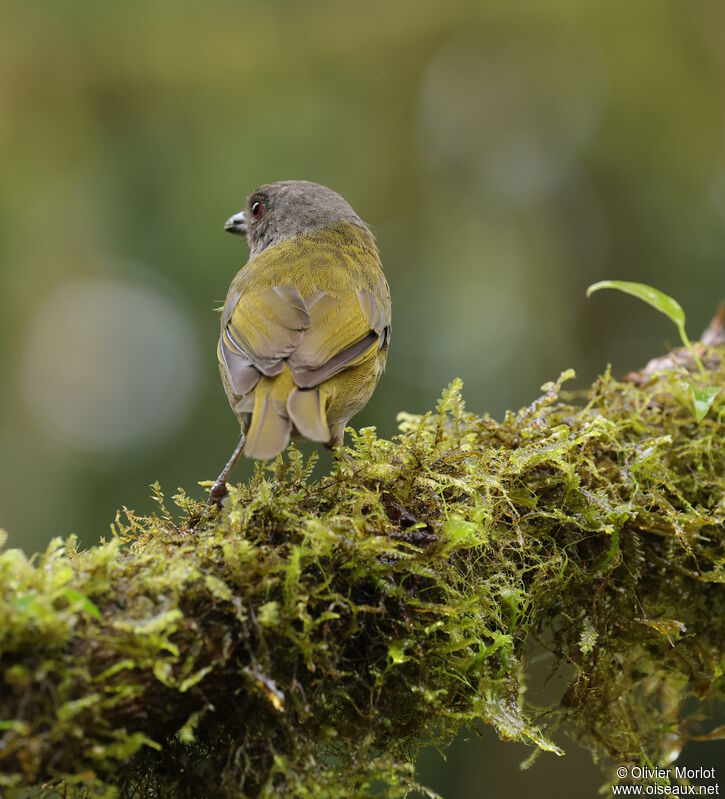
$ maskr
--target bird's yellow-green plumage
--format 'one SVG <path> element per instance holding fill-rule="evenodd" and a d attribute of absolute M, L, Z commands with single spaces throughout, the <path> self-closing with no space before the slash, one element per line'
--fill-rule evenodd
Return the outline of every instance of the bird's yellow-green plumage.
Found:
<path fill-rule="evenodd" d="M 366 404 L 384 369 L 390 333 L 391 307 L 389 292 L 372 234 L 363 225 L 341 220 L 328 227 L 287 238 L 260 251 L 233 279 L 223 309 L 218 354 L 221 373 L 228 399 L 246 434 L 243 452 L 250 458 L 273 458 L 286 447 L 292 435 L 333 446 L 341 442 L 348 420 Z"/>

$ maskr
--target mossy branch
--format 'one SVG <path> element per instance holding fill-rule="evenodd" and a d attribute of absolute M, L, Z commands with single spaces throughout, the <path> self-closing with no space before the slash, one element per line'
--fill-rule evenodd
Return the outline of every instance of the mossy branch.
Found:
<path fill-rule="evenodd" d="M 259 466 L 250 482 L 232 488 L 224 510 L 208 515 L 203 505 L 180 491 L 172 513 L 157 487 L 158 512 L 145 518 L 125 509 L 108 541 L 82 552 L 73 540 L 54 540 L 42 556 L 29 560 L 16 549 L 0 554 L 0 733 L 0 781 L 4 795 L 159 797 L 362 797 L 380 779 L 386 796 L 403 796 L 413 785 L 413 757 L 422 744 L 446 745 L 463 725 L 492 724 L 501 737 L 560 754 L 552 739 L 560 728 L 617 763 L 669 763 L 689 737 L 707 734 L 708 707 L 725 695 L 725 389 L 699 425 L 693 417 L 686 379 L 687 355 L 681 353 L 620 383 L 606 372 L 581 401 L 560 395 L 564 375 L 528 407 L 497 421 L 465 411 L 458 381 L 447 389 L 433 414 L 400 414 L 400 435 L 387 442 L 369 428 L 353 434 L 347 454 L 322 481 L 309 482 L 309 467 L 294 448 L 268 467 Z M 556 706 L 540 709 L 527 702 L 522 689 L 533 644 L 569 677 L 568 688 Z M 711 384 L 725 388 L 725 345 L 716 337 L 698 348 Z"/>

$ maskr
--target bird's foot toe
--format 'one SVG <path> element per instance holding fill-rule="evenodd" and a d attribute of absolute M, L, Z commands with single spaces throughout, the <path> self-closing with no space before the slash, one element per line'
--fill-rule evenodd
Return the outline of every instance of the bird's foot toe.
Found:
<path fill-rule="evenodd" d="M 220 508 L 223 501 L 228 494 L 227 482 L 222 480 L 217 480 L 210 489 L 209 496 L 207 502 L 208 507 L 215 505 Z"/>

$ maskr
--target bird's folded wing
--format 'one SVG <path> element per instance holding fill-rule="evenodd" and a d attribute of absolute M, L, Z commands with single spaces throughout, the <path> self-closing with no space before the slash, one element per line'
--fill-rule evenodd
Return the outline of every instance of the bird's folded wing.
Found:
<path fill-rule="evenodd" d="M 265 376 L 278 375 L 284 367 L 283 360 L 294 352 L 302 340 L 304 331 L 310 326 L 310 317 L 305 304 L 296 288 L 272 286 L 259 293 L 253 292 L 244 293 L 239 297 L 222 334 L 222 347 L 245 358 Z"/>
<path fill-rule="evenodd" d="M 348 292 L 337 296 L 322 292 L 309 301 L 310 327 L 305 332 L 300 343 L 288 360 L 295 384 L 301 388 L 308 388 L 316 386 L 343 370 L 363 362 L 378 349 L 386 325 L 385 314 L 378 311 L 378 305 L 370 292 L 361 290 Z"/>
<path fill-rule="evenodd" d="M 305 301 L 296 288 L 273 286 L 262 292 L 241 293 L 230 313 L 219 342 L 219 358 L 237 395 L 245 394 L 255 386 L 260 373 L 270 377 L 280 374 L 286 361 L 292 373 L 295 384 L 301 388 L 311 388 L 343 370 L 366 360 L 382 345 L 390 325 L 389 301 L 379 304 L 368 290 L 319 291 Z"/>

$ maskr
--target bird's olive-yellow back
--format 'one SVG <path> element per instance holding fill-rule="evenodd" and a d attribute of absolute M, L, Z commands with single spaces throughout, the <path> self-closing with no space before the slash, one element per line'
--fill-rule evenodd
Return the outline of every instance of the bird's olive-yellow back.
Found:
<path fill-rule="evenodd" d="M 390 296 L 373 237 L 366 228 L 346 221 L 336 225 L 285 240 L 264 250 L 238 273 L 231 285 L 223 308 L 218 354 L 222 378 L 229 401 L 247 435 L 243 452 L 251 458 L 271 458 L 283 450 L 293 434 L 333 446 L 341 441 L 347 421 L 366 404 L 384 368 L 390 334 L 391 316 Z"/>

